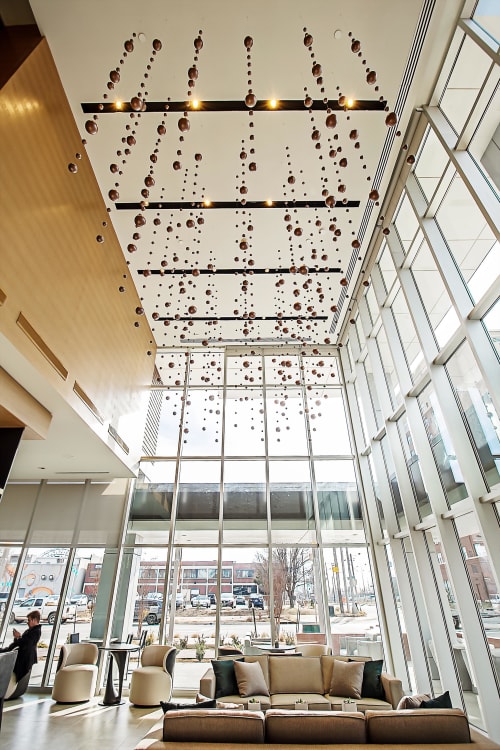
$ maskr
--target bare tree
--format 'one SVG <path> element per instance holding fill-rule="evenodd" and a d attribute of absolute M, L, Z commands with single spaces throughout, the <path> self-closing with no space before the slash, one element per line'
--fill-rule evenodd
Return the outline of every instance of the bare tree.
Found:
<path fill-rule="evenodd" d="M 279 633 L 280 622 L 286 594 L 291 608 L 295 605 L 296 597 L 296 589 L 298 585 L 303 585 L 307 573 L 310 569 L 311 565 L 308 552 L 298 548 L 276 548 L 272 554 L 273 606 L 273 615 L 275 620 L 277 632 Z M 258 553 L 256 557 L 256 565 L 255 580 L 265 595 L 269 598 L 269 559 L 267 553 Z"/>

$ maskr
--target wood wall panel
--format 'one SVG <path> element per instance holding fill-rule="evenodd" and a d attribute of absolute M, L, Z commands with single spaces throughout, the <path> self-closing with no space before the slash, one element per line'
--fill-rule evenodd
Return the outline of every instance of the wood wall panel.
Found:
<path fill-rule="evenodd" d="M 106 420 L 110 421 L 127 444 L 134 445 L 140 436 L 122 433 L 122 418 L 144 409 L 144 389 L 151 383 L 155 356 L 153 337 L 145 318 L 138 318 L 135 309 L 141 304 L 128 273 L 128 268 L 110 221 L 46 42 L 42 41 L 0 92 L 0 287 L 7 297 L 0 309 L 0 330 L 39 370 L 98 432 L 98 426 L 72 390 L 76 380 Z M 67 380 L 63 381 L 16 323 L 19 314 L 23 315 L 46 345 L 68 371 Z M 70 162 L 79 166 L 76 175 L 67 168 Z M 102 235 L 104 242 L 96 242 L 97 235 Z M 118 291 L 120 286 L 127 288 L 125 294 Z"/>

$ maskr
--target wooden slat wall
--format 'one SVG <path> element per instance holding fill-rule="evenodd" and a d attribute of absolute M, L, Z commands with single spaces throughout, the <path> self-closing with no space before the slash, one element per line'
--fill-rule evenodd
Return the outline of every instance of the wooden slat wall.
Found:
<path fill-rule="evenodd" d="M 5 296 L 0 312 L 0 331 L 65 397 L 93 428 L 99 431 L 92 416 L 73 392 L 75 380 L 107 421 L 111 422 L 126 443 L 134 446 L 143 435 L 123 435 L 120 417 L 142 410 L 145 389 L 151 384 L 155 357 L 153 337 L 145 318 L 138 318 L 135 309 L 141 304 L 128 273 L 128 268 L 111 224 L 46 42 L 42 40 L 26 61 L 0 92 L 0 288 Z M 21 314 L 69 374 L 64 380 L 16 322 Z M 78 164 L 77 174 L 69 172 L 68 163 Z M 104 236 L 104 242 L 97 243 L 96 235 Z M 126 286 L 126 293 L 118 292 L 121 285 Z"/>

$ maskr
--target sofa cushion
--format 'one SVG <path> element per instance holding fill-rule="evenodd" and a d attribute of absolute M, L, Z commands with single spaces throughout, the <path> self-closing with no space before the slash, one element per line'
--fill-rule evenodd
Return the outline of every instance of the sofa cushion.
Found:
<path fill-rule="evenodd" d="M 363 674 L 361 696 L 365 698 L 374 698 L 384 700 L 385 696 L 384 690 L 381 681 L 381 676 L 383 665 L 383 660 L 375 660 L 364 662 L 363 669 Z"/>
<path fill-rule="evenodd" d="M 234 669 L 234 660 L 212 660 L 212 665 L 214 672 L 216 681 L 215 694 L 215 698 L 231 695 L 238 695 L 238 687 Z"/>
<path fill-rule="evenodd" d="M 312 711 L 330 711 L 330 703 L 328 699 L 322 695 L 311 693 L 301 693 L 280 693 L 270 696 L 271 708 L 276 709 L 284 709 L 291 710 L 295 708 L 295 703 L 299 698 L 307 703 L 308 709 Z"/>
<path fill-rule="evenodd" d="M 334 665 L 329 692 L 330 695 L 356 699 L 361 698 L 364 665 L 360 662 L 350 662 L 336 661 Z"/>
<path fill-rule="evenodd" d="M 366 744 L 366 732 L 364 716 L 361 712 L 349 714 L 338 712 L 286 710 L 271 709 L 267 712 L 265 722 L 266 742 L 272 744 L 283 743 L 311 745 L 320 744 L 347 743 Z"/>
<path fill-rule="evenodd" d="M 428 694 L 416 694 L 408 696 L 404 696 L 399 702 L 396 710 L 405 710 L 419 708 L 423 700 L 428 700 L 432 697 Z"/>
<path fill-rule="evenodd" d="M 367 727 L 367 738 L 369 743 L 404 744 L 420 744 L 467 743 L 471 741 L 468 722 L 464 713 L 459 709 L 423 709 L 420 708 L 402 711 L 366 711 L 365 716 Z"/>
<path fill-rule="evenodd" d="M 180 748 L 184 742 L 200 742 L 225 743 L 229 740 L 233 743 L 256 743 L 260 744 L 264 742 L 264 713 L 255 711 L 213 710 L 198 710 L 194 713 L 190 710 L 180 710 L 166 713 L 163 722 L 163 742 L 178 742 Z"/>
<path fill-rule="evenodd" d="M 295 691 L 299 688 L 301 693 L 308 693 L 323 694 L 323 683 L 320 658 L 313 657 L 305 658 L 297 658 L 286 656 L 269 656 L 270 691 L 271 695 L 281 693 L 288 693 Z"/>
<path fill-rule="evenodd" d="M 258 662 L 260 665 L 269 691 L 270 686 L 269 671 L 269 654 L 261 654 L 259 655 L 245 655 L 244 659 L 245 663 L 253 663 Z"/>
<path fill-rule="evenodd" d="M 244 697 L 263 695 L 269 695 L 269 693 L 260 664 L 257 662 L 236 662 L 234 664 L 234 670 L 238 687 L 239 694 Z"/>

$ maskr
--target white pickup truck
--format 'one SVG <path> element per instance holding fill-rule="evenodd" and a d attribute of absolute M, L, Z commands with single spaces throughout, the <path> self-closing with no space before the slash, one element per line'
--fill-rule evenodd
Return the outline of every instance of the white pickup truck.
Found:
<path fill-rule="evenodd" d="M 41 621 L 45 621 L 52 625 L 55 622 L 58 604 L 59 604 L 59 596 L 55 595 L 46 597 L 31 597 L 13 605 L 11 616 L 11 621 L 18 623 L 27 621 L 27 615 L 34 610 L 39 610 L 41 615 Z M 73 604 L 65 603 L 62 615 L 62 622 L 76 619 L 76 606 Z"/>

